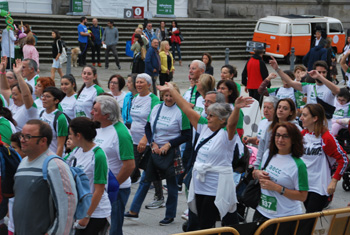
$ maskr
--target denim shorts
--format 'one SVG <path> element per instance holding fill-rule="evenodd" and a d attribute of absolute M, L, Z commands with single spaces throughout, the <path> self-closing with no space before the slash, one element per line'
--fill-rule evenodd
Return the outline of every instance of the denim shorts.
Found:
<path fill-rule="evenodd" d="M 62 68 L 61 63 L 60 65 L 60 61 L 58 58 L 57 62 L 53 57 L 53 62 L 52 67 L 55 68 Z"/>

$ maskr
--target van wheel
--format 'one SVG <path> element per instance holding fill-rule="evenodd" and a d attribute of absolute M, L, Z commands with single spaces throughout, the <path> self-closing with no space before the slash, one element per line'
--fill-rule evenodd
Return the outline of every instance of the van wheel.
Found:
<path fill-rule="evenodd" d="M 290 54 L 288 54 L 288 55 L 284 57 L 284 60 L 286 64 L 290 65 L 291 63 L 290 58 Z M 294 63 L 295 65 L 298 60 L 298 58 L 296 55 L 294 58 Z"/>

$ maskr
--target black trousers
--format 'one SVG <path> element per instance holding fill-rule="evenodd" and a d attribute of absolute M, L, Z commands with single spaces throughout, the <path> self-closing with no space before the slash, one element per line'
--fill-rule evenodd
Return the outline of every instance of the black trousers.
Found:
<path fill-rule="evenodd" d="M 79 54 L 79 66 L 85 66 L 86 64 L 86 57 L 88 44 L 87 43 L 83 43 L 79 42 L 79 46 L 81 51 L 81 54 Z"/>
<path fill-rule="evenodd" d="M 95 57 L 95 53 L 97 56 L 97 63 L 100 63 L 100 57 L 101 45 L 97 45 L 95 42 L 91 48 L 92 54 L 92 63 L 95 63 L 96 62 Z"/>
<path fill-rule="evenodd" d="M 108 222 L 106 218 L 90 218 L 89 222 L 86 228 L 84 229 L 76 229 L 75 235 L 95 235 L 97 234 L 104 229 Z"/>

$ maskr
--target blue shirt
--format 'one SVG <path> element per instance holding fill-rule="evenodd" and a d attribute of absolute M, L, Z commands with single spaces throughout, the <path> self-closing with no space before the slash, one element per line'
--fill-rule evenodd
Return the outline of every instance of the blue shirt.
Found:
<path fill-rule="evenodd" d="M 101 41 L 104 31 L 103 27 L 99 26 L 96 27 L 92 25 L 92 26 L 89 27 L 89 29 L 93 34 L 95 38 L 94 44 L 95 42 L 97 45 L 101 45 L 102 43 L 102 41 Z"/>
<path fill-rule="evenodd" d="M 78 41 L 82 43 L 87 43 L 88 41 L 88 36 L 83 36 L 80 34 L 81 32 L 88 33 L 87 27 L 85 25 L 81 24 L 79 24 L 78 27 Z"/>
<path fill-rule="evenodd" d="M 133 96 L 132 92 L 128 92 L 125 96 L 122 110 L 122 114 L 123 120 L 125 124 L 130 124 L 132 123 L 132 119 L 130 113 L 132 102 Z"/>

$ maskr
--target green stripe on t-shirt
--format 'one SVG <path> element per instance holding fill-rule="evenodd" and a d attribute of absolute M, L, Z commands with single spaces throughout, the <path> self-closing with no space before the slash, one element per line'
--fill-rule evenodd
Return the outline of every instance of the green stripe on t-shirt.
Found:
<path fill-rule="evenodd" d="M 57 121 L 57 125 L 56 130 L 58 130 L 57 132 L 57 136 L 68 136 L 68 122 L 64 114 L 63 113 L 59 115 Z M 55 115 L 57 111 L 58 112 L 57 110 L 55 113 Z"/>
<path fill-rule="evenodd" d="M 309 189 L 308 182 L 308 178 L 307 169 L 305 164 L 302 159 L 294 157 L 292 157 L 296 164 L 298 169 L 298 175 L 299 191 L 308 191 Z"/>
<path fill-rule="evenodd" d="M 96 88 L 97 96 L 104 92 L 104 90 L 99 86 L 95 84 L 94 86 L 95 90 Z"/>
<path fill-rule="evenodd" d="M 190 122 L 188 118 L 180 108 L 178 107 L 180 109 L 182 116 L 182 126 L 181 130 L 186 130 L 190 129 Z"/>
<path fill-rule="evenodd" d="M 151 93 L 150 95 L 151 101 L 151 111 L 155 105 L 159 104 L 160 100 L 159 99 L 155 94 Z"/>
<path fill-rule="evenodd" d="M 108 166 L 107 162 L 107 158 L 104 151 L 99 147 L 97 147 L 99 146 L 95 147 L 93 151 L 95 155 L 95 160 L 94 179 L 94 184 L 107 184 Z"/>
<path fill-rule="evenodd" d="M 113 125 L 115 129 L 118 136 L 119 144 L 119 145 L 120 160 L 130 160 L 134 159 L 133 143 L 132 138 L 128 130 L 124 124 L 120 122 L 118 122 Z"/>
<path fill-rule="evenodd" d="M 12 133 L 13 135 L 11 126 L 10 121 L 4 118 L 0 118 L 0 130 L 1 140 L 9 145 L 11 145 L 11 142 L 10 140 Z"/>
<path fill-rule="evenodd" d="M 201 116 L 198 122 L 198 124 L 208 124 L 208 120 L 205 118 Z"/>

